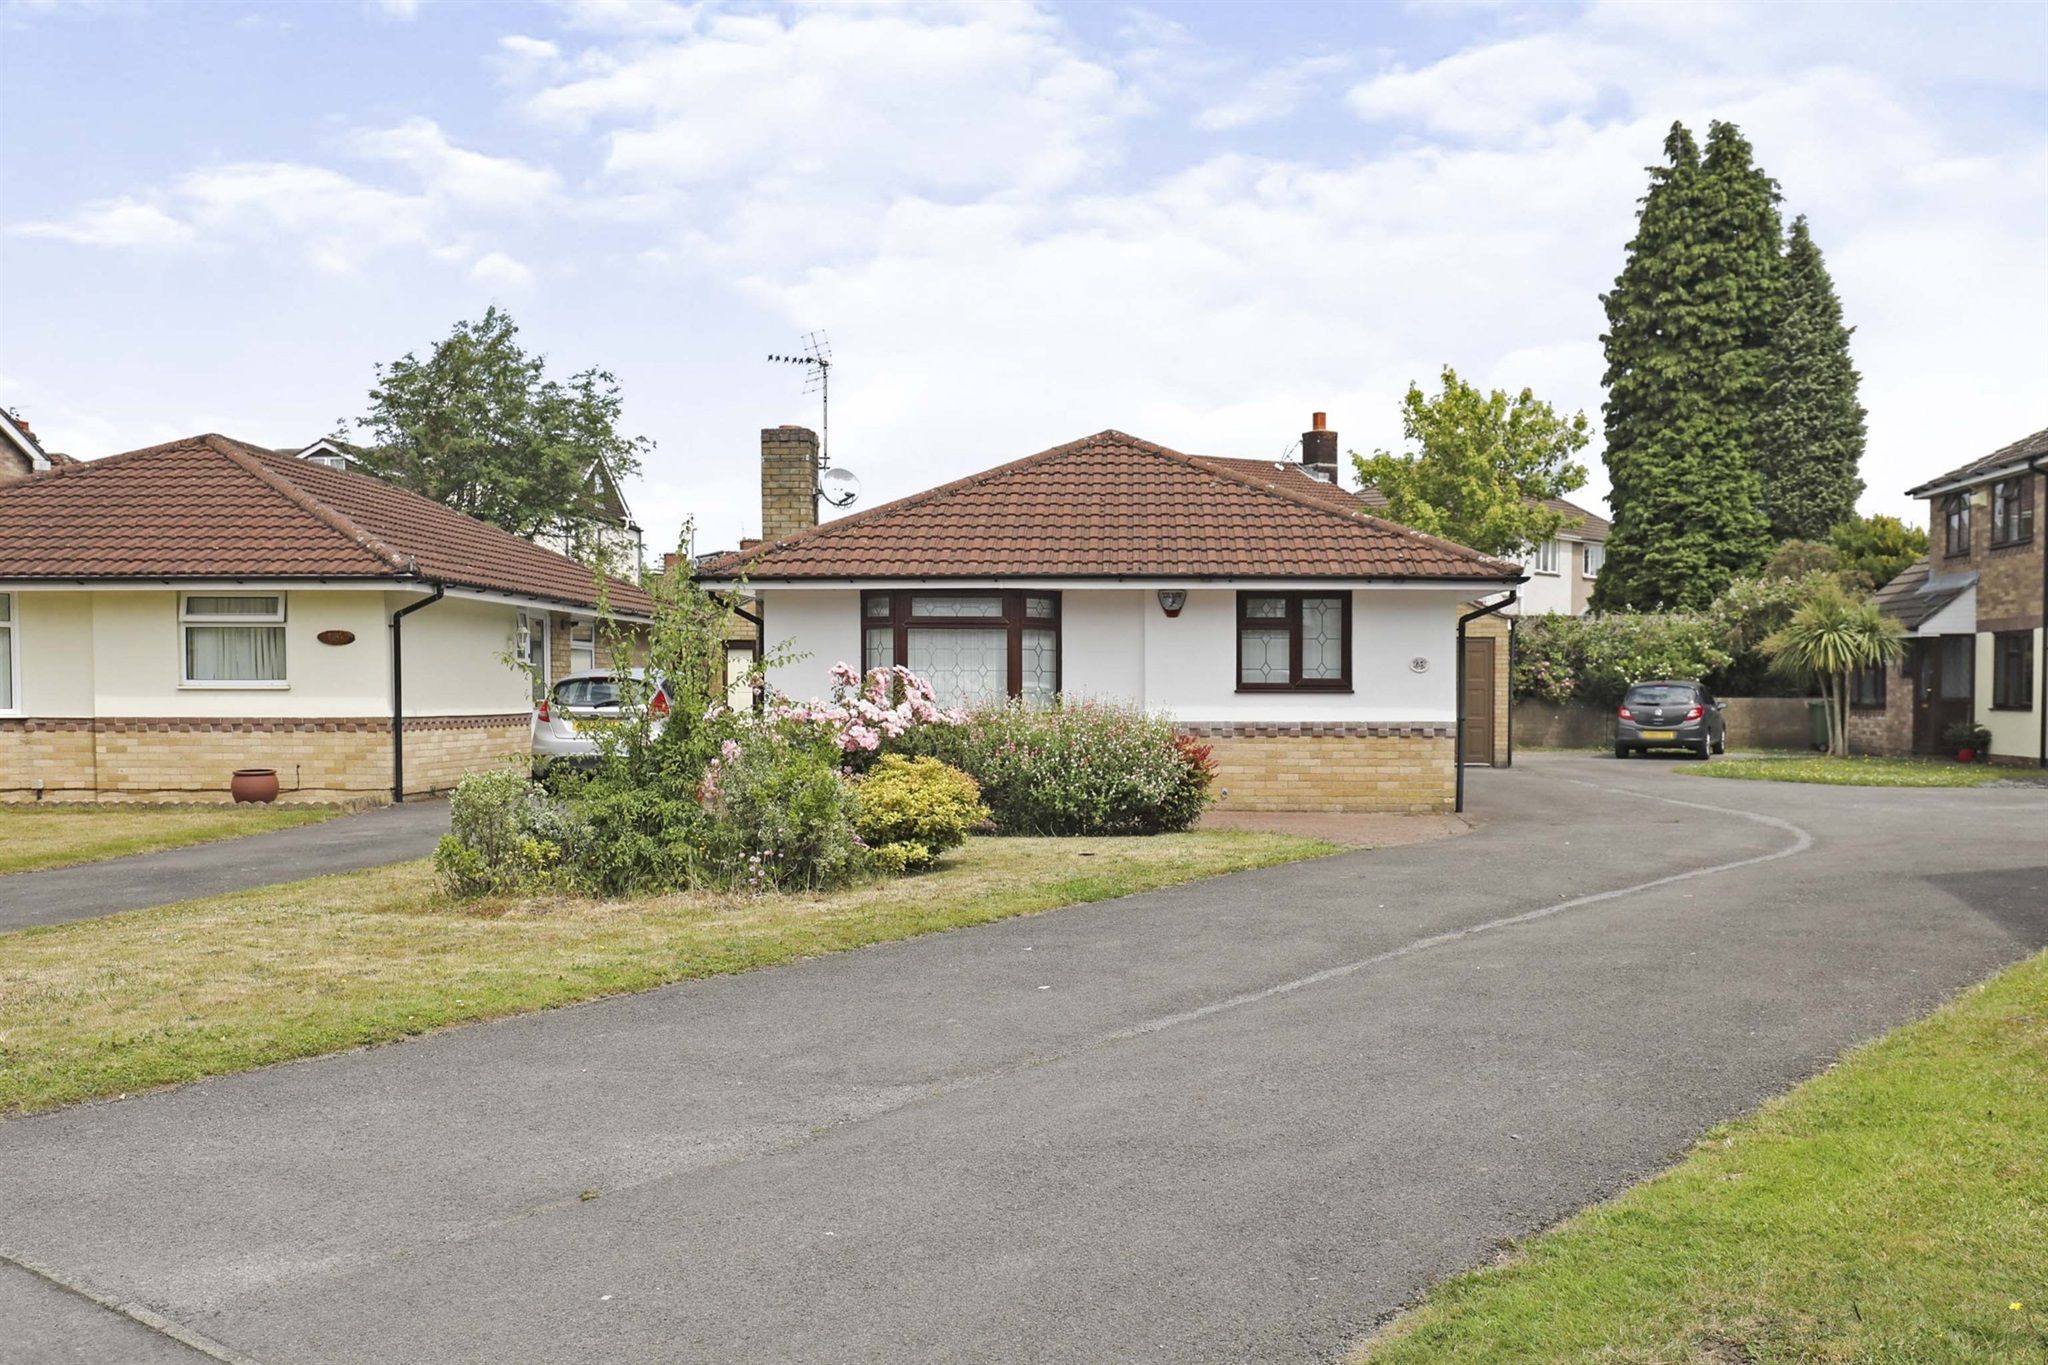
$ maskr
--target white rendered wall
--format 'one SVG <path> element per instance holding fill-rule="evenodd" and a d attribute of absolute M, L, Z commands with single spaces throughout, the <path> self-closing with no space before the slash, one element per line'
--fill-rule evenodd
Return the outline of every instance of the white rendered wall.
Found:
<path fill-rule="evenodd" d="M 1252 721 L 1446 722 L 1455 721 L 1456 617 L 1470 589 L 1360 589 L 1353 592 L 1352 693 L 1237 693 L 1236 588 L 1190 588 L 1180 616 L 1166 618 L 1154 590 L 1045 585 L 1062 593 L 1063 686 L 1068 695 L 1129 701 L 1189 722 Z M 824 695 L 829 691 L 829 668 L 838 661 L 860 664 L 859 593 L 854 589 L 760 588 L 770 652 L 785 646 L 794 661 L 769 670 L 769 686 L 798 700 Z M 1420 673 L 1410 665 L 1419 658 L 1427 663 Z"/>
<path fill-rule="evenodd" d="M 2037 709 L 2017 710 L 1994 709 L 1992 705 L 1993 687 L 1994 635 L 1988 631 L 1976 635 L 1975 684 L 1974 708 L 1977 721 L 1990 730 L 1992 737 L 1990 752 L 1999 757 L 2038 758 L 2040 747 L 2040 715 Z M 2034 641 L 2031 692 L 2035 707 L 2042 705 L 2042 682 L 2044 666 L 2044 638 L 2041 629 L 2032 631 Z"/>

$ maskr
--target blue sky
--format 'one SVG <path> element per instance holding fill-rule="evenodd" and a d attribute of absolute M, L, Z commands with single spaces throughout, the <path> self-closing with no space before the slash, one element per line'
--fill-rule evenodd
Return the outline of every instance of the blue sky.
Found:
<path fill-rule="evenodd" d="M 373 368 L 498 302 L 562 371 L 602 364 L 625 385 L 628 427 L 658 444 L 630 498 L 656 542 L 694 515 L 706 548 L 755 529 L 757 428 L 816 416 L 795 375 L 761 360 L 821 327 L 835 344 L 834 455 L 865 480 L 865 506 L 1110 425 L 1201 453 L 1278 456 L 1319 408 L 1356 450 L 1397 443 L 1400 392 L 1443 366 L 1598 414 L 1600 291 L 1612 282 L 1650 162 L 1671 119 L 1738 121 L 1828 254 L 1853 324 L 1871 424 L 1866 509 L 1908 511 L 1902 488 L 2042 426 L 2048 340 L 2048 9 L 2037 5 L 1587 4 L 1203 5 L 498 3 L 350 0 L 295 4 L 0 0 L 0 395 L 56 448 L 91 457 L 205 429 L 277 446 L 306 442 L 361 409 Z"/>

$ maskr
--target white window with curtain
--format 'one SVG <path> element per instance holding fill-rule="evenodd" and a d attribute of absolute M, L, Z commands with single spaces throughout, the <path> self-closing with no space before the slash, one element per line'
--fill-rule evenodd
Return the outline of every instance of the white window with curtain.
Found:
<path fill-rule="evenodd" d="M 14 715 L 20 712 L 19 689 L 20 670 L 17 625 L 12 594 L 0 593 L 0 715 Z"/>
<path fill-rule="evenodd" d="M 1583 561 L 1582 576 L 1588 579 L 1596 578 L 1604 566 L 1605 548 L 1603 542 L 1585 542 L 1583 548 Z"/>
<path fill-rule="evenodd" d="M 1560 573 L 1561 543 L 1555 539 L 1542 542 L 1534 546 L 1524 559 L 1525 566 L 1537 574 L 1554 575 Z"/>
<path fill-rule="evenodd" d="M 180 595 L 182 686 L 202 688 L 287 688 L 285 625 L 285 598 L 283 594 L 193 593 Z"/>
<path fill-rule="evenodd" d="M 568 665 L 570 672 L 594 671 L 597 666 L 596 632 L 594 622 L 573 620 L 569 628 Z"/>

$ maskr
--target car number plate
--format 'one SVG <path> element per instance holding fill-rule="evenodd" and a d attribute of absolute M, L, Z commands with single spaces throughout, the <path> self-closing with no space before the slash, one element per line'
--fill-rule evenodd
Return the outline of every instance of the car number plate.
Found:
<path fill-rule="evenodd" d="M 1672 740 L 1676 738 L 1676 730 L 1643 730 L 1640 737 L 1646 740 Z"/>

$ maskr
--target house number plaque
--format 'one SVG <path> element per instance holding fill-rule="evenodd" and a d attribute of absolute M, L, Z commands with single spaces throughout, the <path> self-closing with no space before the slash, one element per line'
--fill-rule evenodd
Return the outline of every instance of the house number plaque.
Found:
<path fill-rule="evenodd" d="M 337 646 L 343 646 L 353 643 L 356 637 L 353 632 L 343 629 L 332 629 L 319 632 L 315 638 L 324 645 Z"/>

